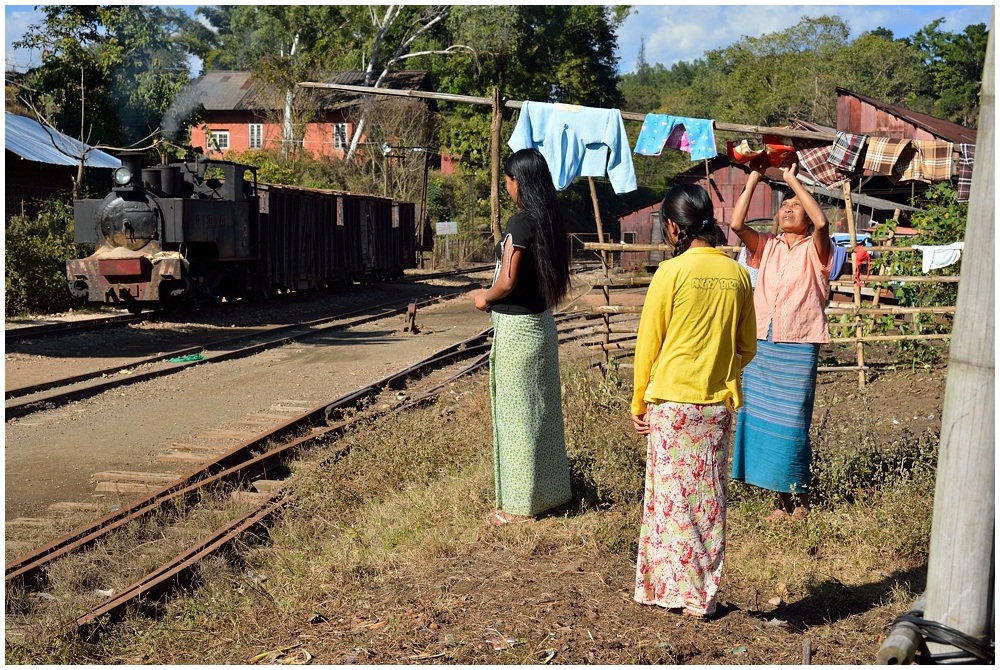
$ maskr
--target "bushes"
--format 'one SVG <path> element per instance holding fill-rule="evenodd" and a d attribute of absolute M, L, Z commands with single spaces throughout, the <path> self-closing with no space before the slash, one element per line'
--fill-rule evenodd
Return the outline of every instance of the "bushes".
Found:
<path fill-rule="evenodd" d="M 66 284 L 66 259 L 78 256 L 72 244 L 73 236 L 72 207 L 65 202 L 52 201 L 44 204 L 37 217 L 15 216 L 8 221 L 5 228 L 5 318 L 63 311 L 69 308 L 82 305 L 81 300 L 71 297 Z"/>

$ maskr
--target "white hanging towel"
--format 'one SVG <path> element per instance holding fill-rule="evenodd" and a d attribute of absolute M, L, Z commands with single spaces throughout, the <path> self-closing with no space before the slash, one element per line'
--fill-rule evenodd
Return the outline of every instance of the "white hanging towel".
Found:
<path fill-rule="evenodd" d="M 914 248 L 923 252 L 922 269 L 923 273 L 928 273 L 932 270 L 949 266 L 959 261 L 961 256 L 961 252 L 964 248 L 964 242 L 958 242 L 948 245 L 940 246 L 914 245 Z"/>

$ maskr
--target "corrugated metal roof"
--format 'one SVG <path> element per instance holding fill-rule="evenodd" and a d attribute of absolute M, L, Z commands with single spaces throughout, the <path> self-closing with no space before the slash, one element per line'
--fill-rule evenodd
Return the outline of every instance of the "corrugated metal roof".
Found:
<path fill-rule="evenodd" d="M 910 110 L 838 87 L 836 91 L 838 95 L 847 95 L 855 98 L 895 116 L 923 129 L 945 141 L 956 143 L 964 143 L 975 144 L 977 135 L 977 131 L 946 120 L 937 118 L 930 115 Z"/>
<path fill-rule="evenodd" d="M 84 144 L 30 118 L 5 112 L 5 149 L 29 160 L 51 164 L 73 166 L 78 164 L 77 156 L 86 150 L 85 167 L 116 168 L 121 166 L 121 161 L 117 158 L 97 149 L 93 149 Z"/>
<path fill-rule="evenodd" d="M 249 72 L 239 71 L 209 71 L 195 83 L 197 99 L 207 111 L 261 111 L 278 109 L 283 103 L 274 90 L 258 84 Z M 405 90 L 429 90 L 429 77 L 425 71 L 399 71 L 388 74 L 381 87 Z M 319 108 L 329 110 L 357 104 L 361 96 L 356 93 L 313 88 Z M 364 73 L 359 71 L 342 72 L 331 78 L 330 83 L 363 85 Z"/>

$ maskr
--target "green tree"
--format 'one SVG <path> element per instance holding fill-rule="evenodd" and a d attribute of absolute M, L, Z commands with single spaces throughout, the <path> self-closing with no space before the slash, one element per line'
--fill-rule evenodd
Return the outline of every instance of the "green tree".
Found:
<path fill-rule="evenodd" d="M 52 6 L 41 7 L 43 21 L 30 27 L 14 47 L 42 51 L 42 64 L 27 75 L 23 96 L 45 122 L 90 144 L 124 146 L 140 142 L 155 132 L 173 97 L 188 81 L 186 51 L 174 38 L 189 19 L 181 9 L 150 6 Z"/>
<path fill-rule="evenodd" d="M 248 41 L 237 38 L 232 29 L 232 13 L 238 6 L 228 5 L 224 6 L 198 6 L 194 13 L 197 20 L 187 23 L 179 33 L 177 40 L 186 50 L 202 61 L 202 73 L 212 70 L 239 70 L 248 69 L 253 62 Z"/>
<path fill-rule="evenodd" d="M 931 91 L 934 102 L 931 113 L 969 127 L 975 127 L 979 115 L 980 91 L 989 32 L 985 24 L 968 25 L 962 33 L 945 32 L 939 28 L 945 19 L 936 19 L 913 35 L 912 42 L 921 55 L 932 84 Z"/>
<path fill-rule="evenodd" d="M 251 73 L 267 85 L 266 90 L 274 92 L 267 106 L 281 110 L 280 119 L 283 130 L 282 152 L 292 154 L 316 105 L 316 95 L 296 87 L 298 82 L 315 78 L 338 53 L 347 48 L 344 39 L 345 20 L 341 7 L 332 5 L 245 5 L 234 8 L 229 15 L 229 27 L 236 40 L 224 38 L 223 43 L 231 44 L 235 41 L 244 46 L 234 52 L 237 57 L 249 60 Z M 220 26 L 224 17 L 219 16 Z"/>
<path fill-rule="evenodd" d="M 615 32 L 627 15 L 628 7 L 596 5 L 497 5 L 493 6 L 455 6 L 444 27 L 453 42 L 470 48 L 446 60 L 428 64 L 442 92 L 488 97 L 495 85 L 505 99 L 557 102 L 607 108 L 621 108 L 622 98 L 618 85 Z M 441 134 L 442 144 L 474 165 L 483 165 L 490 154 L 489 116 L 483 108 L 457 104 L 441 105 L 449 114 L 442 119 Z"/>
<path fill-rule="evenodd" d="M 806 17 L 790 29 L 757 37 L 746 37 L 725 48 L 711 51 L 706 54 L 709 67 L 706 81 L 699 86 L 700 100 L 713 106 L 716 117 L 730 122 L 770 126 L 783 125 L 793 118 L 807 118 L 816 122 L 831 125 L 835 118 L 835 100 L 832 94 L 836 81 L 827 64 L 836 52 L 846 46 L 849 33 L 847 25 L 838 17 L 823 16 L 816 18 Z"/>
<path fill-rule="evenodd" d="M 4 257 L 5 273 L 5 316 L 9 317 L 58 312 L 80 304 L 79 300 L 72 298 L 66 284 L 66 258 L 77 257 L 72 250 L 73 231 L 72 208 L 64 202 L 53 200 L 46 203 L 36 217 L 21 215 L 13 216 L 5 225 Z"/>
<path fill-rule="evenodd" d="M 893 40 L 891 31 L 880 29 L 861 35 L 833 56 L 831 66 L 842 87 L 892 104 L 907 105 L 919 95 L 926 79 L 918 51 L 906 40 Z"/>

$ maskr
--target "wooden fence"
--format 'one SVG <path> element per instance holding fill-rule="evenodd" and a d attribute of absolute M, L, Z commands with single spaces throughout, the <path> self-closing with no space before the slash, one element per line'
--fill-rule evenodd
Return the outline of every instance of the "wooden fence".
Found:
<path fill-rule="evenodd" d="M 950 333 L 882 335 L 864 332 L 864 317 L 888 316 L 908 318 L 918 315 L 955 315 L 956 307 L 952 305 L 929 307 L 909 307 L 879 304 L 883 297 L 882 291 L 874 290 L 872 300 L 866 303 L 862 297 L 862 284 L 904 283 L 959 283 L 960 276 L 936 276 L 932 275 L 910 276 L 879 274 L 855 282 L 858 269 L 855 233 L 849 222 L 851 241 L 848 251 L 851 261 L 852 277 L 830 281 L 831 289 L 848 287 L 853 294 L 853 304 L 831 302 L 826 309 L 831 331 L 830 344 L 855 344 L 856 365 L 822 366 L 818 371 L 827 372 L 857 371 L 860 388 L 865 386 L 868 367 L 865 365 L 864 348 L 865 343 L 950 339 Z M 625 305 L 612 303 L 612 291 L 648 287 L 652 276 L 612 278 L 610 269 L 613 265 L 610 259 L 614 253 L 659 251 L 671 252 L 673 247 L 666 245 L 608 243 L 585 243 L 583 249 L 601 254 L 604 278 L 594 282 L 594 287 L 600 287 L 604 298 L 604 304 L 592 307 L 592 311 L 603 318 L 604 325 L 601 342 L 589 346 L 602 351 L 604 365 L 608 363 L 612 352 L 633 353 L 637 327 L 634 316 L 641 313 L 642 305 Z M 918 250 L 914 246 L 864 246 L 867 252 L 894 253 Z M 741 247 L 723 246 L 723 250 L 735 256 Z M 633 315 L 630 320 L 613 320 L 616 315 Z M 848 322 L 835 321 L 834 317 L 854 317 Z M 844 335 L 844 330 L 853 330 L 853 334 Z"/>

